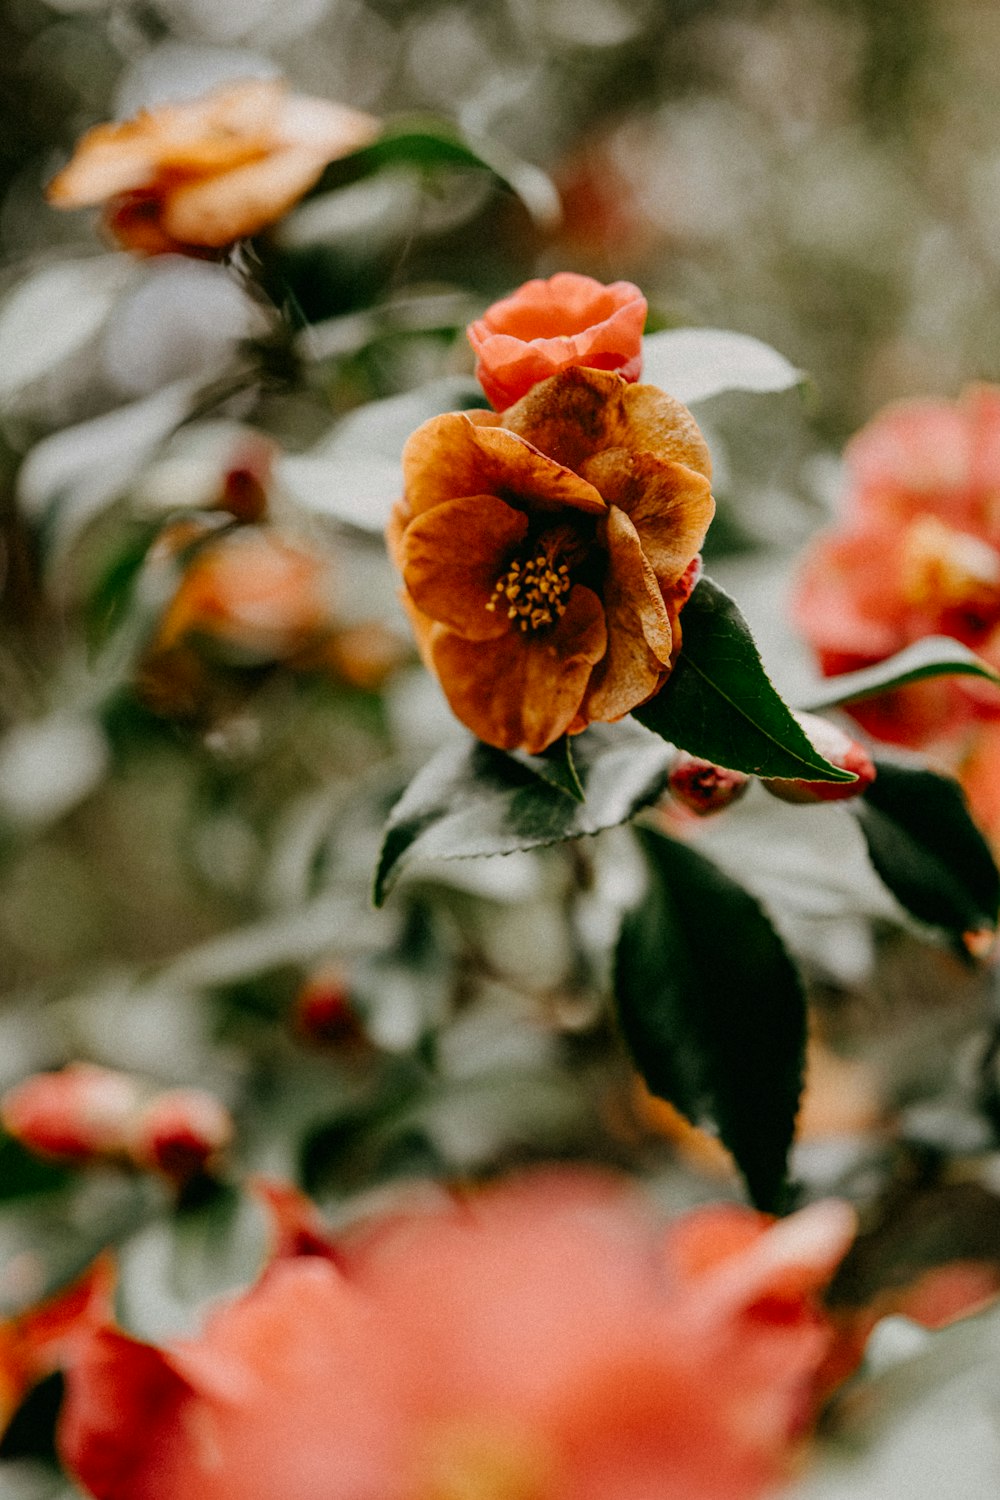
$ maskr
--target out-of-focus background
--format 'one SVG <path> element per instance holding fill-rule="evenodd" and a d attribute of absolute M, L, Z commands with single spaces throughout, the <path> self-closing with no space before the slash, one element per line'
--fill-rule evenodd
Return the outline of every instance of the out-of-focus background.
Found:
<path fill-rule="evenodd" d="M 751 619 L 767 665 L 792 700 L 812 669 L 782 603 L 798 552 L 837 504 L 843 442 L 889 400 L 1000 378 L 1000 113 L 995 109 L 1000 10 L 988 0 L 56 0 L 6 0 L 0 47 L 0 1088 L 80 1056 L 162 1086 L 206 1086 L 235 1113 L 235 1166 L 293 1177 L 327 1207 L 408 1172 L 472 1173 L 542 1156 L 595 1158 L 647 1174 L 669 1206 L 742 1191 L 723 1150 L 642 1091 L 608 1016 L 610 953 L 619 918 L 642 879 L 626 835 L 420 872 L 378 913 L 368 895 L 384 814 L 414 771 L 457 729 L 413 651 L 378 528 L 344 475 L 369 473 L 432 408 L 351 427 L 352 410 L 434 380 L 468 392 L 473 369 L 464 324 L 527 277 L 568 269 L 638 283 L 650 300 L 650 329 L 698 325 L 755 334 L 806 372 L 805 389 L 715 398 L 697 409 L 712 448 L 720 510 L 706 552 Z M 1000 1263 L 1000 1087 L 988 975 L 936 935 L 916 930 L 871 874 L 856 825 L 843 809 L 789 809 L 754 787 L 744 804 L 700 833 L 665 814 L 761 896 L 803 965 L 814 1015 L 807 1092 L 793 1167 L 803 1191 L 888 1203 L 908 1232 L 878 1241 L 842 1294 L 864 1302 L 902 1262 L 961 1254 Z M 386 120 L 451 120 L 498 172 L 398 162 L 368 176 L 337 178 L 233 260 L 133 259 L 103 241 L 95 215 L 48 208 L 42 190 L 87 127 L 246 76 L 273 75 Z M 0 1304 L 15 1311 L 60 1284 L 108 1240 L 123 1248 L 122 1319 L 152 1337 L 187 1325 L 192 1305 L 249 1278 L 264 1232 L 235 1188 L 211 1220 L 179 1217 L 171 1190 L 108 1167 L 76 1175 L 32 1158 L 0 1136 Z M 274 613 L 262 627 L 240 595 L 247 547 L 276 580 Z M 180 598 L 191 633 L 171 646 L 157 623 Z"/>
<path fill-rule="evenodd" d="M 995 327 L 1000 136 L 994 97 L 1000 18 L 985 0 L 573 0 L 477 0 L 473 3 L 425 3 L 421 0 L 299 0 L 280 6 L 233 0 L 151 0 L 147 4 L 85 0 L 10 0 L 4 16 L 0 247 L 8 265 L 78 239 L 79 226 L 46 210 L 38 191 L 85 126 L 238 75 L 281 70 L 302 90 L 343 100 L 380 115 L 433 110 L 494 138 L 553 175 L 565 199 L 562 229 L 532 245 L 514 228 L 524 270 L 572 265 L 604 278 L 640 281 L 665 319 L 739 328 L 770 340 L 816 377 L 815 421 L 824 435 L 840 440 L 888 398 L 925 391 L 951 392 L 965 379 L 998 375 Z M 455 278 L 485 293 L 503 289 L 512 274 L 510 243 L 484 233 L 455 241 Z"/>

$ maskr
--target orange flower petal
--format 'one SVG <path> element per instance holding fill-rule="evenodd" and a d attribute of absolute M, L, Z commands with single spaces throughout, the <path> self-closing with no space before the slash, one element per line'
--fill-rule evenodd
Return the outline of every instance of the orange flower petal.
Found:
<path fill-rule="evenodd" d="M 521 437 L 497 426 L 481 425 L 465 413 L 447 413 L 424 422 L 406 443 L 402 457 L 406 498 L 415 515 L 460 496 L 492 494 L 520 501 L 531 511 L 568 508 L 599 514 L 607 508 L 598 491 L 568 468 L 549 457 Z"/>
<path fill-rule="evenodd" d="M 702 474 L 648 452 L 630 453 L 616 448 L 597 455 L 584 464 L 584 474 L 600 491 L 608 502 L 628 514 L 641 542 L 642 549 L 662 587 L 675 582 L 682 576 L 701 547 L 716 508 L 707 478 Z"/>
<path fill-rule="evenodd" d="M 676 462 L 710 478 L 711 465 L 707 447 L 692 416 L 683 405 L 652 385 L 629 385 L 618 373 L 573 367 L 536 386 L 504 415 L 504 425 L 562 465 L 579 472 L 587 460 L 609 448 L 654 454 L 662 461 Z"/>
<path fill-rule="evenodd" d="M 403 575 L 411 598 L 422 613 L 470 640 L 492 640 L 510 629 L 505 607 L 491 612 L 487 608 L 508 554 L 524 537 L 528 529 L 528 518 L 493 495 L 477 495 L 445 502 L 416 517 L 405 530 L 400 547 Z"/>
<path fill-rule="evenodd" d="M 593 665 L 603 657 L 607 644 L 605 616 L 599 599 L 590 589 L 577 585 L 570 594 L 565 612 L 551 633 L 532 637 L 513 631 L 493 641 L 470 641 L 439 627 L 430 644 L 434 668 L 456 716 L 480 739 L 501 749 L 523 748 L 530 753 L 539 753 L 563 734 L 580 706 Z"/>
<path fill-rule="evenodd" d="M 477 358 L 476 373 L 491 403 L 500 410 L 510 406 L 536 384 L 567 367 L 580 365 L 619 371 L 625 379 L 636 380 L 641 369 L 641 339 L 647 311 L 646 301 L 637 287 L 625 281 L 607 286 L 577 273 L 558 273 L 547 281 L 538 279 L 527 282 L 515 293 L 493 305 L 467 331 Z"/>
<path fill-rule="evenodd" d="M 651 565 L 645 557 L 633 524 L 624 513 L 613 506 L 608 521 L 608 572 L 603 593 L 608 627 L 608 650 L 594 670 L 584 707 L 589 720 L 614 721 L 645 701 L 658 689 L 671 664 L 674 641 L 672 622 Z"/>
<path fill-rule="evenodd" d="M 218 248 L 242 237 L 256 233 L 285 214 L 319 178 L 326 164 L 310 147 L 289 147 L 236 167 L 170 190 L 165 197 L 163 221 L 166 232 L 181 242 Z"/>

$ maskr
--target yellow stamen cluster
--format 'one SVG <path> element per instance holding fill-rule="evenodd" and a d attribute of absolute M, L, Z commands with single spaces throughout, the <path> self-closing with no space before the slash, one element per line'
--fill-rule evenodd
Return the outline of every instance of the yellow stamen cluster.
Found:
<path fill-rule="evenodd" d="M 523 562 L 515 560 L 498 580 L 486 608 L 490 613 L 506 604 L 507 617 L 523 632 L 551 625 L 564 613 L 566 606 L 565 597 L 572 585 L 568 563 L 555 563 L 550 555 L 541 550 Z"/>

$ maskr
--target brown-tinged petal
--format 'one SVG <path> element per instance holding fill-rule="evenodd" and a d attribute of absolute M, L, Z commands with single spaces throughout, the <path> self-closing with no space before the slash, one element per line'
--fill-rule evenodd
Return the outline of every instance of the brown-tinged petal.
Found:
<path fill-rule="evenodd" d="M 495 587 L 510 554 L 528 531 L 528 518 L 493 495 L 477 495 L 446 501 L 416 517 L 405 530 L 400 543 L 401 566 L 406 586 L 419 611 L 472 641 L 496 638 L 510 629 L 505 607 L 489 610 Z"/>
<path fill-rule="evenodd" d="M 310 147 L 288 147 L 219 174 L 169 189 L 165 198 L 163 222 L 168 233 L 179 241 L 218 248 L 246 235 L 252 235 L 285 214 L 319 178 L 325 164 Z"/>
<path fill-rule="evenodd" d="M 129 125 L 100 125 L 85 133 L 68 165 L 49 183 L 46 192 L 47 200 L 57 207 L 70 209 L 98 204 L 118 195 L 147 186 L 154 180 L 156 168 L 156 150 L 148 132 Z"/>
<path fill-rule="evenodd" d="M 478 738 L 501 749 L 523 748 L 530 753 L 540 753 L 566 730 L 579 709 L 593 665 L 603 656 L 607 641 L 604 612 L 596 594 L 581 585 L 571 591 L 566 611 L 550 634 L 526 635 L 513 631 L 494 641 L 471 642 L 439 626 L 432 639 L 431 652 L 434 668 L 454 713 Z"/>
<path fill-rule="evenodd" d="M 595 487 L 521 438 L 501 427 L 481 424 L 464 413 L 455 412 L 428 419 L 409 439 L 402 454 L 406 497 L 414 515 L 461 496 L 491 494 L 520 503 L 529 511 L 571 508 L 599 515 L 607 508 Z"/>
<path fill-rule="evenodd" d="M 633 452 L 650 452 L 661 459 L 681 463 L 709 477 L 711 468 L 707 446 L 689 410 L 655 386 L 627 383 L 618 373 L 586 368 L 570 368 L 537 385 L 504 414 L 504 425 L 557 461 L 578 472 L 589 457 L 610 448 L 623 448 Z"/>
<path fill-rule="evenodd" d="M 653 453 L 610 449 L 586 461 L 583 472 L 610 504 L 627 513 L 635 528 L 643 550 L 662 586 L 668 587 L 683 574 L 702 545 L 715 508 L 707 477 L 681 464 L 665 460 Z"/>
<path fill-rule="evenodd" d="M 594 670 L 583 708 L 588 720 L 613 721 L 645 701 L 657 690 L 671 664 L 674 641 L 671 617 L 650 564 L 645 557 L 636 530 L 625 513 L 612 506 L 607 526 L 608 570 L 603 594 L 608 630 L 608 652 Z"/>

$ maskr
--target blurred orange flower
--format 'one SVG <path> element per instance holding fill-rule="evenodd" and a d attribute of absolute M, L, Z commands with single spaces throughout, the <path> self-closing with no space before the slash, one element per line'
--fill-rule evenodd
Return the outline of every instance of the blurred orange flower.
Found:
<path fill-rule="evenodd" d="M 242 661 L 282 660 L 309 645 L 334 625 L 332 568 L 323 556 L 264 527 L 244 526 L 204 542 L 185 571 L 183 579 L 161 622 L 154 650 L 167 650 L 191 633 L 207 638 Z M 202 534 L 165 533 L 159 545 L 168 551 L 175 540 L 184 543 Z"/>
<path fill-rule="evenodd" d="M 310 1234 L 307 1256 L 278 1259 L 251 1291 L 214 1312 L 201 1335 L 156 1349 L 105 1326 L 70 1363 L 58 1442 L 70 1471 L 100 1500 L 242 1500 L 254 1493 L 276 1500 L 501 1500 L 749 1500 L 783 1478 L 816 1408 L 815 1380 L 833 1333 L 815 1301 L 853 1237 L 853 1212 L 842 1203 L 819 1204 L 779 1224 L 732 1206 L 694 1212 L 663 1236 L 626 1186 L 595 1174 L 554 1170 L 386 1218 L 346 1238 L 335 1258 Z"/>
<path fill-rule="evenodd" d="M 641 367 L 641 342 L 648 302 L 636 286 L 624 280 L 607 285 L 577 273 L 561 272 L 546 280 L 529 280 L 511 295 L 494 304 L 468 328 L 468 336 L 477 357 L 476 374 L 492 406 L 502 411 L 526 394 L 535 384 L 573 365 L 615 371 L 630 382 L 638 379 Z"/>
<path fill-rule="evenodd" d="M 793 616 L 817 654 L 823 673 L 834 674 L 873 664 L 927 634 L 939 633 L 957 638 L 997 667 L 1000 661 L 1000 386 L 978 385 L 967 388 L 956 404 L 928 399 L 903 402 L 885 409 L 846 448 L 848 490 L 842 523 L 819 538 L 805 558 L 793 599 Z M 1000 697 L 990 685 L 968 678 L 948 678 L 917 684 L 854 706 L 850 712 L 879 739 L 916 746 L 945 740 L 977 721 L 1000 718 Z"/>
<path fill-rule="evenodd" d="M 539 752 L 565 732 L 576 733 L 592 721 L 615 721 L 652 696 L 668 677 L 680 644 L 679 613 L 696 580 L 700 548 L 713 513 L 708 449 L 688 410 L 654 386 L 628 384 L 615 372 L 571 367 L 538 385 L 501 416 L 485 411 L 445 414 L 425 422 L 410 438 L 403 453 L 405 490 L 389 528 L 389 547 L 405 582 L 405 599 L 424 660 L 438 677 L 454 712 L 480 739 L 501 748 Z"/>
<path fill-rule="evenodd" d="M 225 246 L 242 237 L 255 234 L 281 217 L 313 186 L 328 163 L 372 142 L 381 128 L 374 118 L 337 103 L 290 94 L 281 81 L 255 79 L 237 83 L 199 98 L 141 113 L 134 120 L 96 126 L 81 139 L 71 160 L 49 185 L 48 200 L 61 209 L 105 204 L 105 222 L 115 238 L 126 248 L 148 255 L 173 251 L 200 253 Z"/>

